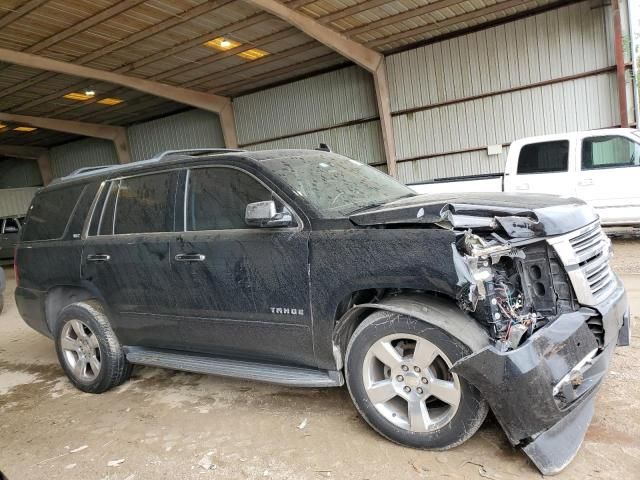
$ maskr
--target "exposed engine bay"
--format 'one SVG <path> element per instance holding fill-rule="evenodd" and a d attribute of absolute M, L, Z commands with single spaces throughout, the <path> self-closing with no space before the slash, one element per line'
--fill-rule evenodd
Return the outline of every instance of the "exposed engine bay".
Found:
<path fill-rule="evenodd" d="M 495 234 L 483 236 L 466 229 L 452 246 L 459 279 L 458 303 L 462 309 L 469 312 L 487 331 L 500 351 L 515 349 L 536 330 L 552 321 L 561 314 L 578 308 L 568 277 L 552 249 L 541 238 L 510 242 Z"/>

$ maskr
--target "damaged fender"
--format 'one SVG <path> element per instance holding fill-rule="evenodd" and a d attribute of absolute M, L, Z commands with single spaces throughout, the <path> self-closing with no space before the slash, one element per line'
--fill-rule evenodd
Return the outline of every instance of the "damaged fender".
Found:
<path fill-rule="evenodd" d="M 455 303 L 445 299 L 416 293 L 417 294 L 402 294 L 386 297 L 377 303 L 366 303 L 355 305 L 342 317 L 334 334 L 334 345 L 341 345 L 352 323 L 350 320 L 366 309 L 371 311 L 382 310 L 412 317 L 438 327 L 467 345 L 472 352 L 478 352 L 490 345 L 490 338 L 484 329 L 472 318 L 462 312 Z"/>

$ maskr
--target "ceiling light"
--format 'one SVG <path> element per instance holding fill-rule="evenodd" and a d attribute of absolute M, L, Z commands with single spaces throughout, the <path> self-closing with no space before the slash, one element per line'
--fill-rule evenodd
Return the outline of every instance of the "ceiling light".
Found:
<path fill-rule="evenodd" d="M 0 124 L 0 129 L 3 129 L 7 127 L 8 126 L 4 124 Z"/>
<path fill-rule="evenodd" d="M 232 49 L 237 47 L 241 45 L 241 43 L 231 39 L 227 37 L 218 37 L 209 41 L 204 44 L 205 46 L 213 48 L 217 50 L 224 51 Z"/>
<path fill-rule="evenodd" d="M 86 89 L 84 92 L 84 95 L 90 98 L 94 97 L 95 95 L 95 91 L 90 89 Z"/>
<path fill-rule="evenodd" d="M 33 127 L 24 126 L 20 126 L 13 129 L 14 131 L 25 132 L 31 132 L 37 130 L 37 128 Z"/>
<path fill-rule="evenodd" d="M 123 100 L 117 98 L 107 97 L 97 101 L 97 103 L 104 105 L 108 105 L 111 106 L 119 104 L 123 102 Z"/>
<path fill-rule="evenodd" d="M 95 94 L 95 92 L 88 91 L 90 92 L 88 93 L 93 93 L 93 95 L 87 95 L 87 92 L 81 93 L 83 92 L 71 92 L 67 94 L 63 95 L 63 98 L 79 101 L 86 101 L 92 99 Z"/>
<path fill-rule="evenodd" d="M 270 53 L 257 48 L 253 48 L 237 54 L 239 56 L 246 59 L 251 60 L 255 60 L 266 56 Z"/>

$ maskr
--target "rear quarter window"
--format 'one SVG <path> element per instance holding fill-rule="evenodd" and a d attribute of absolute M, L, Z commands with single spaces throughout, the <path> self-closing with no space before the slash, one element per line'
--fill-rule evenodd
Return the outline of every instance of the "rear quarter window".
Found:
<path fill-rule="evenodd" d="M 57 189 L 52 191 L 47 191 L 37 194 L 33 201 L 29 211 L 22 237 L 22 241 L 52 240 L 61 238 L 64 233 L 71 214 L 84 187 L 83 185 L 73 186 L 73 187 Z"/>

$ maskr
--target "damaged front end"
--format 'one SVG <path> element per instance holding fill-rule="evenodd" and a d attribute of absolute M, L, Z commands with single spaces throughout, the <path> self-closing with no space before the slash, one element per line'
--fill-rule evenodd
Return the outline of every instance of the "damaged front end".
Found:
<path fill-rule="evenodd" d="M 615 347 L 629 344 L 629 313 L 624 288 L 609 266 L 610 242 L 601 230 L 595 210 L 577 198 L 532 194 L 461 193 L 441 195 L 416 195 L 350 215 L 350 220 L 360 227 L 395 228 L 402 226 L 414 228 L 444 228 L 454 233 L 451 249 L 457 280 L 455 291 L 459 307 L 475 319 L 478 324 L 466 328 L 464 335 L 480 324 L 490 338 L 489 344 L 457 362 L 452 369 L 481 391 L 512 444 L 521 447 L 544 474 L 556 473 L 568 464 L 579 449 L 593 412 L 593 397 L 606 372 Z"/>
<path fill-rule="evenodd" d="M 535 331 L 552 321 L 563 313 L 574 311 L 579 308 L 566 274 L 557 256 L 544 240 L 512 242 L 494 239 L 488 241 L 467 229 L 452 246 L 452 253 L 459 281 L 458 302 L 462 309 L 471 313 L 486 329 L 500 351 L 505 351 L 516 348 Z"/>
<path fill-rule="evenodd" d="M 610 242 L 602 232 L 597 221 L 580 229 L 558 236 L 545 236 L 543 227 L 535 216 L 486 216 L 457 213 L 448 205 L 443 208 L 439 225 L 457 232 L 456 241 L 451 247 L 458 279 L 458 302 L 460 307 L 476 319 L 492 338 L 492 344 L 454 364 L 453 371 L 464 377 L 482 392 L 512 444 L 521 447 L 543 474 L 557 473 L 567 465 L 578 451 L 593 413 L 593 396 L 605 374 L 616 344 L 628 344 L 629 314 L 624 288 L 609 267 Z"/>

